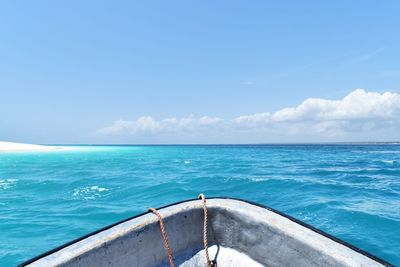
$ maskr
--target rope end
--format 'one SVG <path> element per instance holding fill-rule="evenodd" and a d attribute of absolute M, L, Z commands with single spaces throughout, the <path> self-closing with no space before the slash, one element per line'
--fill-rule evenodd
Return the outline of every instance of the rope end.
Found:
<path fill-rule="evenodd" d="M 153 212 L 154 214 L 155 210 L 154 208 L 150 208 L 149 207 L 148 212 Z"/>
<path fill-rule="evenodd" d="M 205 199 L 205 197 L 203 193 L 201 193 L 200 195 L 199 193 L 198 199 Z"/>

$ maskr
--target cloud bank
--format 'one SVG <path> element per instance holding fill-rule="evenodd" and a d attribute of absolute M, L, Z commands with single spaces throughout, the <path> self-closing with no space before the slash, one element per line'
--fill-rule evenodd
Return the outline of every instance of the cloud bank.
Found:
<path fill-rule="evenodd" d="M 211 131 L 220 128 L 225 122 L 222 118 L 204 116 L 199 118 L 192 115 L 181 118 L 167 118 L 160 120 L 156 120 L 149 116 L 143 116 L 133 121 L 123 120 L 118 120 L 113 123 L 113 125 L 104 128 L 99 131 L 100 134 L 109 135 L 146 135 L 186 133 L 195 133 Z"/>
<path fill-rule="evenodd" d="M 311 138 L 311 140 L 322 140 L 326 138 L 345 136 L 359 137 L 368 136 L 368 133 L 384 130 L 388 132 L 400 130 L 400 94 L 388 92 L 383 93 L 369 92 L 358 88 L 339 100 L 333 100 L 317 98 L 308 98 L 297 106 L 284 108 L 273 112 L 265 112 L 241 116 L 231 119 L 226 119 L 206 116 L 198 117 L 192 115 L 180 118 L 172 118 L 156 119 L 150 116 L 142 116 L 135 120 L 117 120 L 111 125 L 99 130 L 98 134 L 105 136 L 128 136 L 132 137 L 145 136 L 155 137 L 160 136 L 189 136 L 194 137 L 215 136 L 235 140 L 235 136 L 244 141 L 271 141 L 268 136 L 281 137 L 283 141 L 287 137 L 298 137 L 297 140 Z"/>

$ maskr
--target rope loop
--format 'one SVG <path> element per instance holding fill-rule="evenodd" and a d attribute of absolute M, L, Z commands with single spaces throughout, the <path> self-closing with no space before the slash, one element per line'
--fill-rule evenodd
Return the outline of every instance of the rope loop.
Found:
<path fill-rule="evenodd" d="M 204 195 L 202 193 L 197 197 L 202 200 L 204 216 L 203 235 L 203 241 L 205 250 L 205 254 L 207 263 L 207 267 L 212 267 L 214 266 L 214 262 L 211 261 L 209 257 L 208 248 L 207 225 L 208 227 L 208 213 L 206 203 L 206 199 Z"/>
<path fill-rule="evenodd" d="M 211 261 L 209 256 L 208 247 L 208 213 L 206 203 L 206 199 L 204 195 L 205 194 L 201 194 L 197 197 L 202 200 L 203 211 L 204 213 L 203 235 L 203 240 L 205 252 L 206 260 L 206 266 L 209 267 L 215 267 L 217 266 L 216 261 Z M 174 263 L 171 251 L 169 244 L 167 235 L 165 227 L 162 216 L 161 215 L 155 208 L 149 208 L 149 211 L 155 214 L 158 218 L 160 227 L 164 241 L 166 250 L 168 255 L 170 266 L 170 267 L 174 267 Z"/>
<path fill-rule="evenodd" d="M 154 208 L 149 208 L 149 211 L 155 214 L 158 218 L 160 227 L 165 244 L 165 247 L 168 255 L 170 266 L 170 267 L 174 267 L 174 263 L 170 248 L 166 231 L 164 223 L 162 217 L 158 211 Z"/>

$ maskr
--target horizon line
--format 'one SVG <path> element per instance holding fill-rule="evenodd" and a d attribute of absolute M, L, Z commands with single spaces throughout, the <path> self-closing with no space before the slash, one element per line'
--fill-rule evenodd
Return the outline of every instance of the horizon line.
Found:
<path fill-rule="evenodd" d="M 396 145 L 396 144 L 400 145 L 400 141 L 343 141 L 339 142 L 276 142 L 254 143 L 75 143 L 71 144 L 55 143 L 43 143 L 38 145 L 59 146 L 233 146 L 238 145 L 236 146 L 244 145 L 242 146 L 251 145 L 336 145 L 349 145 L 356 144 L 363 145 L 386 144 Z"/>

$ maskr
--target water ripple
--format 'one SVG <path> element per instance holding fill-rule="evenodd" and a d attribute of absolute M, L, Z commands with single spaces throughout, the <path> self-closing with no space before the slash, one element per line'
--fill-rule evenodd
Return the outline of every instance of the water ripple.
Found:
<path fill-rule="evenodd" d="M 162 206 L 172 202 L 195 197 L 202 191 L 209 196 L 226 196 L 246 199 L 265 204 L 285 212 L 392 262 L 400 266 L 400 146 L 396 145 L 251 145 L 245 146 L 179 146 L 79 147 L 56 153 L 17 153 L 0 154 L 0 226 L 3 235 L 0 241 L 0 266 L 13 266 L 30 257 L 94 230 L 146 210 L 151 206 Z"/>

